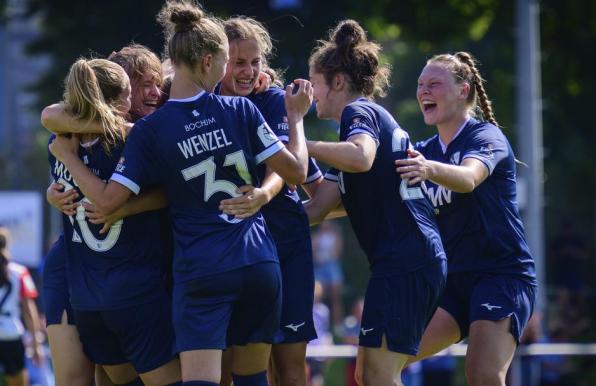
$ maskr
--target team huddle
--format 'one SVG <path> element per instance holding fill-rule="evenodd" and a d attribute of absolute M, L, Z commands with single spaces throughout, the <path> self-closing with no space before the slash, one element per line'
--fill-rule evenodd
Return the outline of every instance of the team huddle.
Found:
<path fill-rule="evenodd" d="M 422 359 L 468 337 L 466 376 L 470 385 L 505 385 L 505 374 L 534 305 L 536 284 L 533 260 L 526 244 L 516 200 L 514 154 L 495 119 L 473 56 L 464 52 L 437 55 L 428 60 L 418 79 L 417 98 L 426 124 L 437 128 L 438 135 L 417 143 L 373 97 L 383 96 L 389 84 L 389 69 L 379 58 L 381 47 L 371 41 L 357 21 L 343 20 L 315 46 L 309 59 L 309 80 L 295 79 L 286 88 L 267 62 L 273 46 L 264 25 L 246 16 L 223 21 L 209 16 L 191 0 L 168 0 L 158 15 L 167 39 L 164 64 L 146 47 L 131 44 L 103 59 L 79 59 L 72 66 L 65 82 L 64 100 L 43 110 L 42 123 L 51 132 L 49 162 L 54 182 L 47 190 L 48 201 L 63 213 L 63 233 L 47 256 L 44 272 L 45 311 L 57 385 L 233 385 L 237 386 L 306 385 L 305 366 L 306 344 L 316 336 L 313 320 L 314 278 L 310 226 L 329 218 L 347 215 L 371 267 L 359 339 L 356 379 L 361 386 L 400 385 L 400 373 L 408 363 Z M 339 123 L 338 142 L 308 141 L 304 135 L 303 118 L 314 103 L 318 117 Z M 298 186 L 310 198 L 303 203 L 297 192 Z M 330 167 L 325 173 L 318 168 L 316 160 Z"/>

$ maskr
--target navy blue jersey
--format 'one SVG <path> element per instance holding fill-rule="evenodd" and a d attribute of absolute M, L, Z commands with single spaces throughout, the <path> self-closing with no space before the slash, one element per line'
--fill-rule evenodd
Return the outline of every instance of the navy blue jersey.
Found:
<path fill-rule="evenodd" d="M 340 128 L 340 141 L 347 141 L 352 135 L 365 134 L 373 138 L 378 145 L 375 160 L 369 172 L 359 173 L 339 172 L 332 170 L 327 173 L 326 178 L 337 180 L 341 194 L 342 201 L 360 244 L 369 259 L 373 275 L 379 274 L 404 273 L 416 270 L 434 262 L 445 258 L 432 207 L 419 186 L 408 186 L 395 171 L 394 160 L 405 158 L 410 144 L 408 135 L 385 109 L 378 105 L 362 98 L 347 105 L 342 112 Z"/>
<path fill-rule="evenodd" d="M 306 233 L 310 232 L 307 216 L 298 193 L 294 190 L 285 185 L 277 195 L 266 205 L 262 207 L 261 211 L 276 242 L 282 242 L 290 240 L 303 239 Z M 248 97 L 257 107 L 272 130 L 282 142 L 289 142 L 287 113 L 285 107 L 285 91 L 279 88 L 271 87 L 266 91 L 258 94 L 252 94 Z M 314 159 L 310 158 L 306 183 L 316 181 L 322 174 Z M 258 168 L 258 176 L 263 180 L 266 170 L 264 165 Z"/>
<path fill-rule="evenodd" d="M 63 215 L 64 237 L 68 245 L 67 264 L 67 276 L 71 291 L 71 301 L 73 308 L 81 310 L 105 310 L 122 308 L 144 303 L 150 301 L 163 290 L 163 277 L 162 268 L 164 256 L 164 247 L 160 232 L 160 217 L 158 212 L 148 212 L 125 218 L 115 223 L 107 234 L 99 235 L 102 226 L 93 224 L 87 221 L 83 206 L 78 206 L 76 216 Z M 109 179 L 119 159 L 122 148 L 114 148 L 109 155 L 104 150 L 99 140 L 79 147 L 79 157 L 94 174 L 103 180 Z M 81 200 L 86 200 L 66 167 L 50 154 L 49 159 L 52 178 L 67 189 L 76 189 Z"/>
<path fill-rule="evenodd" d="M 459 166 L 465 158 L 474 158 L 484 163 L 489 172 L 488 178 L 470 193 L 457 193 L 437 185 L 430 181 L 425 181 L 425 190 L 434 206 L 443 241 L 449 262 L 449 272 L 471 271 L 520 275 L 531 283 L 535 283 L 535 274 L 534 263 L 525 240 L 524 231 L 517 206 L 515 160 L 511 147 L 502 131 L 490 123 L 470 119 L 443 152 L 438 135 L 416 144 L 416 148 L 428 159 Z"/>
<path fill-rule="evenodd" d="M 258 214 L 247 219 L 240 220 L 222 213 L 218 208 L 221 200 L 238 196 L 237 187 L 248 183 L 259 187 L 260 181 L 256 172 L 257 165 L 282 149 L 283 145 L 270 129 L 255 106 L 247 98 L 227 97 L 203 92 L 194 97 L 183 100 L 170 100 L 161 108 L 151 115 L 137 121 L 127 141 L 122 158 L 112 178 L 136 193 L 143 187 L 159 183 L 165 188 L 169 203 L 173 226 L 175 250 L 173 273 L 177 283 L 238 268 L 264 261 L 277 261 L 275 248 L 262 216 Z"/>

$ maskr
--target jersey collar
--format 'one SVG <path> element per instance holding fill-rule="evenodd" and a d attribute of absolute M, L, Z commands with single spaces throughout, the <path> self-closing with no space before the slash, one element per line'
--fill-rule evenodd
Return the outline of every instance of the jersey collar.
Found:
<path fill-rule="evenodd" d="M 459 136 L 462 131 L 470 121 L 471 118 L 469 116 L 464 123 L 459 127 L 456 133 L 452 139 L 450 143 L 451 143 Z M 446 145 L 441 141 L 440 136 L 438 136 L 438 140 L 442 150 L 442 153 L 445 154 L 447 149 L 447 146 L 449 145 Z"/>
<path fill-rule="evenodd" d="M 197 94 L 193 96 L 188 98 L 178 99 L 171 98 L 167 101 L 170 102 L 192 102 L 198 100 L 202 95 L 206 93 L 204 89 Z"/>

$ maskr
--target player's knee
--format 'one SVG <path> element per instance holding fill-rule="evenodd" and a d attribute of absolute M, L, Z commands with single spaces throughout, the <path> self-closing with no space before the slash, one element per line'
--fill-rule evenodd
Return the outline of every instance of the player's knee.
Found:
<path fill-rule="evenodd" d="M 391 378 L 387 379 L 383 379 L 384 375 L 382 371 L 380 371 L 372 366 L 365 366 L 362 372 L 361 377 L 361 381 L 363 382 L 358 385 L 365 386 L 369 386 L 388 385 L 392 384 L 393 380 Z"/>

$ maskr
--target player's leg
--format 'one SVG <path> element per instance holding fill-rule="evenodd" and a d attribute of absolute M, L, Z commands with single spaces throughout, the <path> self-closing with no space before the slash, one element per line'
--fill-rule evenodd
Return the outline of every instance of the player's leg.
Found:
<path fill-rule="evenodd" d="M 306 350 L 307 342 L 297 342 L 295 343 L 289 343 L 275 344 L 272 349 L 272 357 L 274 370 L 279 380 L 279 386 L 302 386 L 306 385 L 306 377 L 305 364 Z"/>
<path fill-rule="evenodd" d="M 467 379 L 470 386 L 505 386 L 505 379 L 507 371 L 511 363 L 517 344 L 510 332 L 511 321 L 509 317 L 500 321 L 478 320 L 473 322 L 470 327 L 470 335 L 468 341 L 468 350 L 466 354 L 465 369 Z"/>
<path fill-rule="evenodd" d="M 452 345 L 460 340 L 460 332 L 459 325 L 451 314 L 439 307 L 436 311 L 424 332 L 423 336 L 420 343 L 420 347 L 417 356 L 409 357 L 407 363 L 415 362 L 431 356 Z"/>
<path fill-rule="evenodd" d="M 470 331 L 465 366 L 468 383 L 472 386 L 504 386 L 506 374 L 511 362 L 520 337 L 532 314 L 535 298 L 535 289 L 521 279 L 503 275 L 479 275 L 471 292 L 470 309 Z"/>
<path fill-rule="evenodd" d="M 64 309 L 61 319 L 57 325 L 53 319 L 48 319 L 47 331 L 56 385 L 90 386 L 93 384 L 94 372 L 94 366 L 84 353 L 77 329 L 73 322 L 69 320 L 69 311 Z"/>
<path fill-rule="evenodd" d="M 383 337 L 382 345 L 378 348 L 362 347 L 362 360 L 363 368 L 361 386 L 393 386 L 396 380 L 401 379 L 401 372 L 407 360 L 408 355 L 406 354 L 388 351 L 385 337 Z"/>
<path fill-rule="evenodd" d="M 360 373 L 357 377 L 363 385 L 393 385 L 394 380 L 401 381 L 401 372 L 409 356 L 417 356 L 425 327 L 437 308 L 439 300 L 444 288 L 446 272 L 446 262 L 442 261 L 412 272 L 387 275 L 375 275 L 374 271 L 367 288 L 365 299 L 359 342 L 362 347 L 359 354 Z"/>
<path fill-rule="evenodd" d="M 278 253 L 282 278 L 282 308 L 280 328 L 278 334 L 282 337 L 272 348 L 273 376 L 278 382 L 278 386 L 306 386 L 306 346 L 308 341 L 315 339 L 317 335 L 314 327 L 313 314 L 314 284 L 314 273 L 311 241 L 308 232 L 305 237 L 288 242 L 276 244 Z"/>
<path fill-rule="evenodd" d="M 222 356 L 222 366 L 221 375 L 220 386 L 232 386 L 232 367 L 233 349 L 231 347 L 223 351 Z"/>
<path fill-rule="evenodd" d="M 235 304 L 230 323 L 228 334 L 230 344 L 234 345 L 232 372 L 234 386 L 267 386 L 267 371 L 271 350 L 271 344 L 278 333 L 280 320 L 282 296 L 280 265 L 271 261 L 254 265 L 243 269 L 244 280 L 241 295 Z"/>

